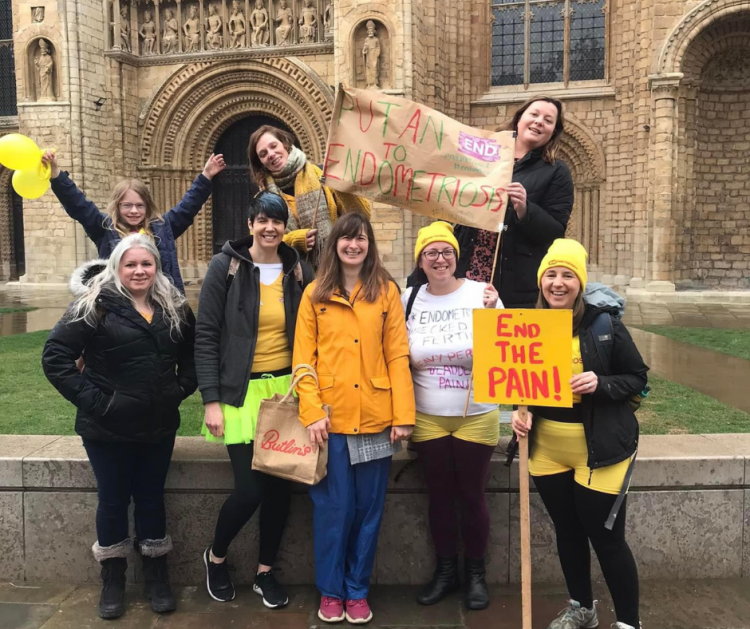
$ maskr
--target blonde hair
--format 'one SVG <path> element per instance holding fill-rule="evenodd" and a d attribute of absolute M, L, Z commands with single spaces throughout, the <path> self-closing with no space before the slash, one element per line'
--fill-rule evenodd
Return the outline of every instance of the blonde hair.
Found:
<path fill-rule="evenodd" d="M 150 303 L 161 307 L 164 318 L 169 324 L 171 334 L 176 332 L 178 337 L 182 336 L 181 327 L 185 321 L 185 309 L 186 299 L 163 272 L 159 252 L 152 238 L 143 234 L 133 234 L 122 239 L 114 249 L 103 271 L 94 277 L 89 284 L 86 291 L 71 305 L 70 316 L 73 321 L 84 320 L 92 327 L 96 327 L 99 320 L 97 300 L 103 289 L 114 290 L 128 299 L 135 308 L 135 302 L 129 290 L 123 285 L 119 275 L 119 267 L 123 256 L 129 249 L 144 249 L 154 258 L 156 268 L 155 281 L 149 289 L 147 298 Z"/>
<path fill-rule="evenodd" d="M 124 238 L 131 233 L 132 227 L 126 224 L 122 219 L 119 212 L 119 206 L 125 194 L 131 190 L 141 197 L 146 208 L 143 224 L 138 226 L 146 231 L 147 234 L 152 235 L 152 231 L 150 225 L 153 220 L 161 220 L 162 216 L 158 210 L 149 189 L 143 182 L 138 179 L 132 178 L 125 178 L 118 182 L 113 189 L 107 206 L 106 213 L 110 217 L 113 229 L 118 233 L 121 238 Z"/>

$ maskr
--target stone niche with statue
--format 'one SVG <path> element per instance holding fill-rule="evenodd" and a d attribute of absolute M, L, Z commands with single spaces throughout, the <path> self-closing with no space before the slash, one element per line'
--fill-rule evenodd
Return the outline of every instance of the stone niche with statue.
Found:
<path fill-rule="evenodd" d="M 352 81 L 356 87 L 374 90 L 385 90 L 393 88 L 391 61 L 391 41 L 388 29 L 383 22 L 377 19 L 365 18 L 358 23 L 353 32 L 352 53 L 353 62 L 352 67 Z"/>
<path fill-rule="evenodd" d="M 59 66 L 57 50 L 51 40 L 45 37 L 39 37 L 30 41 L 27 47 L 26 63 L 27 81 L 28 90 L 27 97 L 28 101 L 48 102 L 58 100 L 60 92 L 59 85 Z"/>

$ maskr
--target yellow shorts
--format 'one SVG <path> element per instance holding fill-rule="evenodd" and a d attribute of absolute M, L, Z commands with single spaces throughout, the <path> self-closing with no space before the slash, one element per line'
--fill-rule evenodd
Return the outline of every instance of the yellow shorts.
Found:
<path fill-rule="evenodd" d="M 499 410 L 494 410 L 483 414 L 464 417 L 428 415 L 417 411 L 416 416 L 416 424 L 411 437 L 412 442 L 421 442 L 436 439 L 450 435 L 461 440 L 492 446 L 496 446 L 499 439 Z"/>
<path fill-rule="evenodd" d="M 532 476 L 547 476 L 575 470 L 574 478 L 577 483 L 598 492 L 616 495 L 620 493 L 630 462 L 630 458 L 613 465 L 592 470 L 587 465 L 588 453 L 583 424 L 559 422 L 534 417 L 532 447 L 529 463 L 529 471 Z"/>

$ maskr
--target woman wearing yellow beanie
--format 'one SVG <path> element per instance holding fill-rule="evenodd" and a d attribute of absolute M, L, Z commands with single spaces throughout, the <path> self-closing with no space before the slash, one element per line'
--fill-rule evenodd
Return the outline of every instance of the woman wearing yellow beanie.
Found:
<path fill-rule="evenodd" d="M 470 403 L 464 413 L 472 370 L 472 309 L 501 306 L 496 289 L 491 285 L 454 277 L 459 247 L 449 223 L 437 221 L 419 231 L 415 251 L 417 285 L 404 293 L 402 300 L 406 309 L 411 371 L 414 384 L 417 415 L 412 440 L 417 446 L 429 493 L 429 521 L 437 556 L 437 566 L 433 579 L 418 593 L 419 604 L 432 605 L 459 588 L 457 550 L 458 516 L 460 512 L 465 560 L 465 604 L 470 609 L 483 609 L 489 605 L 484 558 L 489 535 L 489 515 L 484 495 L 490 460 L 499 436 L 499 418 L 497 405 Z"/>
<path fill-rule="evenodd" d="M 573 205 L 573 182 L 567 166 L 557 155 L 564 124 L 562 103 L 558 100 L 543 96 L 536 96 L 525 102 L 514 115 L 508 127 L 517 133 L 513 181 L 508 188 L 509 204 L 504 216 L 497 217 L 506 225 L 497 256 L 497 266 L 493 282 L 507 308 L 533 308 L 538 294 L 535 278 L 538 266 L 553 240 L 564 236 Z M 461 226 L 455 232 L 461 249 L 457 275 L 482 282 L 490 281 L 498 236 L 496 232 Z"/>
<path fill-rule="evenodd" d="M 637 567 L 625 537 L 626 495 L 638 442 L 638 423 L 628 401 L 646 388 L 648 370 L 625 327 L 615 315 L 614 309 L 586 305 L 583 294 L 587 280 L 586 251 L 577 241 L 559 238 L 553 243 L 538 269 L 539 298 L 537 308 L 567 309 L 573 311 L 573 408 L 531 407 L 527 423 L 520 421 L 517 411 L 513 415 L 513 428 L 518 438 L 532 437 L 529 466 L 530 474 L 555 526 L 558 551 L 570 598 L 569 604 L 547 629 L 585 629 L 599 626 L 591 585 L 589 541 L 595 550 L 612 597 L 618 622 L 611 626 L 615 629 L 635 629 L 639 627 L 639 593 Z M 602 335 L 598 328 L 602 320 L 609 332 Z"/>

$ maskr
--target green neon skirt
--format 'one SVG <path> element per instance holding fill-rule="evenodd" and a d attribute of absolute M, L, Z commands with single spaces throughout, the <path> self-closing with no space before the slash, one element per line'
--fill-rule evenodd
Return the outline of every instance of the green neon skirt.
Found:
<path fill-rule="evenodd" d="M 221 443 L 227 445 L 251 443 L 255 437 L 256 427 L 259 408 L 262 400 L 271 398 L 277 393 L 285 395 L 291 384 L 291 374 L 275 377 L 269 374 L 265 374 L 260 378 L 250 380 L 242 407 L 236 407 L 222 403 L 221 407 L 224 418 L 224 435 L 220 437 L 212 436 L 204 423 L 201 431 L 208 442 Z"/>

